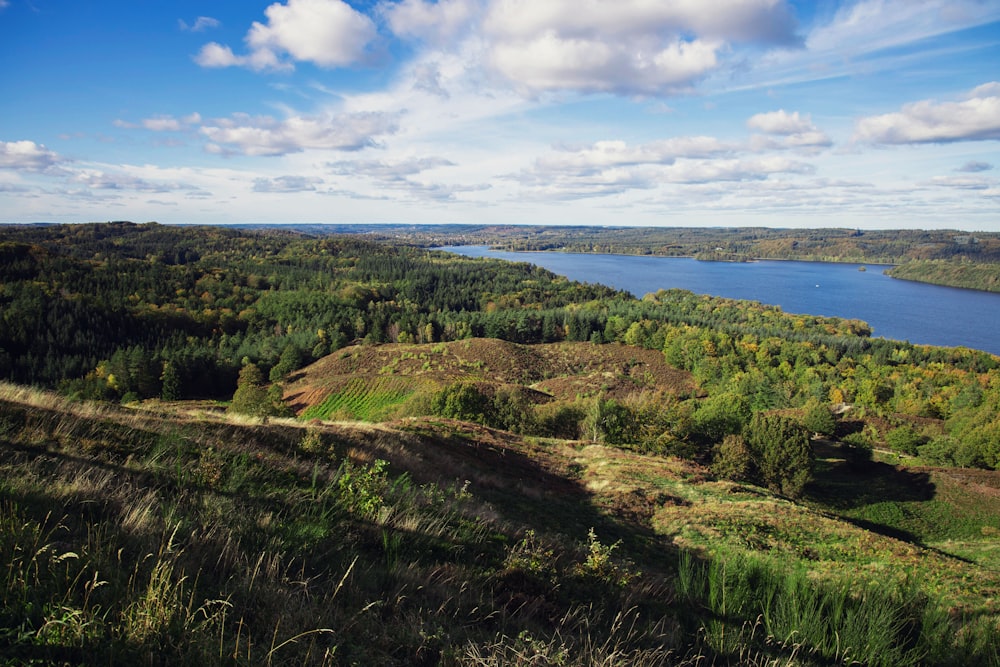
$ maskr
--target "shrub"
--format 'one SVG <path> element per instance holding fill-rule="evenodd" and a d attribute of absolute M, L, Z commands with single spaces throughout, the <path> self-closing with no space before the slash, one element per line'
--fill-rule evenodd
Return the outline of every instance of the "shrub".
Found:
<path fill-rule="evenodd" d="M 836 421 L 834 417 L 827 406 L 815 401 L 807 405 L 805 411 L 802 422 L 805 427 L 812 432 L 828 436 L 834 433 L 836 428 Z"/>
<path fill-rule="evenodd" d="M 739 435 L 727 435 L 715 449 L 711 469 L 712 473 L 718 477 L 734 481 L 751 482 L 755 480 L 756 474 L 756 467 L 754 463 L 752 453 L 743 436 Z"/>
<path fill-rule="evenodd" d="M 886 443 L 889 448 L 895 451 L 909 455 L 916 455 L 918 452 L 918 447 L 925 444 L 926 440 L 920 435 L 909 425 L 904 425 L 893 429 L 886 434 Z"/>
<path fill-rule="evenodd" d="M 473 384 L 465 382 L 459 382 L 448 386 L 443 389 L 432 399 L 431 406 L 433 412 L 436 416 L 474 422 L 485 423 L 490 407 L 489 399 Z"/>
<path fill-rule="evenodd" d="M 775 414 L 757 413 L 752 419 L 745 436 L 764 484 L 772 490 L 793 498 L 801 496 L 812 475 L 814 457 L 808 434 L 802 426 L 792 419 Z"/>

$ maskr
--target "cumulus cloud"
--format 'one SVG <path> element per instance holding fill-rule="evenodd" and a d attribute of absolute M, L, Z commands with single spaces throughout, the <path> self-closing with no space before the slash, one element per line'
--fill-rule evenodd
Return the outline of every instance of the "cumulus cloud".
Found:
<path fill-rule="evenodd" d="M 206 147 L 211 153 L 234 153 L 255 156 L 275 156 L 315 149 L 354 151 L 377 145 L 378 137 L 397 132 L 399 114 L 384 112 L 358 112 L 315 116 L 294 116 L 281 120 L 268 116 L 250 116 L 246 114 L 236 114 L 229 118 L 211 120 L 201 126 L 200 131 L 212 142 Z"/>
<path fill-rule="evenodd" d="M 901 144 L 941 143 L 981 140 L 1000 140 L 1000 83 L 991 82 L 974 88 L 963 101 L 941 102 L 934 100 L 926 100 L 905 104 L 899 112 L 861 118 L 857 123 L 854 138 L 858 142 L 884 145 Z"/>
<path fill-rule="evenodd" d="M 478 5 L 471 0 L 440 0 L 436 2 L 428 2 L 424 0 L 402 0 L 402 2 L 394 3 L 383 2 L 379 8 L 393 33 L 402 38 L 418 40 L 434 44 L 442 44 L 454 37 L 462 30 L 468 28 L 478 11 Z"/>
<path fill-rule="evenodd" d="M 707 158 L 730 154 L 737 150 L 734 145 L 724 143 L 715 138 L 706 136 L 678 137 L 630 147 L 626 142 L 615 140 L 597 142 L 590 146 L 573 149 L 563 149 L 536 159 L 536 167 L 546 171 L 553 170 L 573 171 L 578 174 L 591 174 L 603 169 L 648 164 L 671 164 L 681 157 L 696 158 Z"/>
<path fill-rule="evenodd" d="M 213 42 L 205 45 L 194 59 L 204 67 L 244 66 L 256 70 L 288 69 L 294 67 L 285 57 L 294 61 L 311 62 L 322 67 L 340 67 L 358 63 L 365 58 L 368 47 L 377 35 L 376 26 L 370 18 L 341 0 L 287 0 L 286 4 L 276 2 L 265 9 L 266 23 L 254 22 L 244 39 L 250 52 L 244 55 L 235 54 L 229 46 Z"/>
<path fill-rule="evenodd" d="M 747 124 L 748 128 L 760 131 L 767 136 L 755 135 L 750 138 L 750 147 L 756 151 L 792 149 L 804 153 L 815 153 L 832 145 L 832 140 L 815 126 L 808 114 L 802 115 L 798 112 L 789 113 L 782 109 L 776 111 L 757 114 L 748 119 Z"/>
<path fill-rule="evenodd" d="M 712 137 L 679 137 L 633 146 L 621 141 L 602 141 L 586 147 L 558 150 L 537 158 L 532 166 L 511 177 L 525 188 L 529 197 L 547 199 L 574 199 L 603 196 L 670 185 L 697 185 L 721 182 L 755 181 L 764 180 L 775 174 L 812 174 L 816 170 L 813 165 L 779 155 L 745 156 L 750 146 L 724 142 Z"/>
<path fill-rule="evenodd" d="M 748 119 L 747 123 L 748 127 L 768 134 L 785 135 L 799 134 L 811 131 L 816 129 L 808 115 L 802 117 L 798 112 L 788 113 L 783 108 L 777 111 L 757 114 Z"/>
<path fill-rule="evenodd" d="M 42 145 L 29 140 L 9 142 L 0 141 L 0 168 L 24 172 L 45 173 L 54 173 L 59 171 L 59 165 L 65 161 L 61 156 Z"/>
<path fill-rule="evenodd" d="M 192 32 L 202 32 L 210 29 L 219 27 L 222 23 L 213 17 L 199 16 L 192 25 L 181 19 L 178 20 L 178 24 L 181 30 Z"/>
<path fill-rule="evenodd" d="M 483 32 L 488 42 L 488 61 L 496 71 L 527 91 L 567 90 L 629 94 L 662 94 L 684 90 L 719 65 L 721 52 L 731 43 L 751 43 L 788 46 L 797 43 L 794 17 L 786 4 L 779 0 L 722 0 L 708 12 L 700 2 L 649 2 L 645 0 L 622 0 L 612 3 L 599 0 L 494 0 L 483 22 Z"/>
<path fill-rule="evenodd" d="M 316 191 L 318 185 L 322 185 L 323 179 L 316 177 L 310 177 L 298 175 L 286 175 L 273 178 L 266 178 L 262 177 L 254 179 L 253 191 L 265 193 L 283 193 L 306 192 Z"/>

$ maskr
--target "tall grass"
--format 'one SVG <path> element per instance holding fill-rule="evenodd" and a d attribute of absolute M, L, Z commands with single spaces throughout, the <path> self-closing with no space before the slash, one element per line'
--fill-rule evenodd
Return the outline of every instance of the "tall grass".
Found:
<path fill-rule="evenodd" d="M 912 584 L 857 585 L 851 581 L 817 581 L 799 569 L 780 569 L 776 564 L 754 556 L 735 556 L 704 561 L 687 551 L 679 557 L 678 592 L 700 611 L 698 618 L 709 650 L 731 657 L 749 649 L 826 664 L 859 664 L 890 667 L 912 665 L 999 665 L 994 627 L 973 620 L 952 618 L 943 607 Z"/>

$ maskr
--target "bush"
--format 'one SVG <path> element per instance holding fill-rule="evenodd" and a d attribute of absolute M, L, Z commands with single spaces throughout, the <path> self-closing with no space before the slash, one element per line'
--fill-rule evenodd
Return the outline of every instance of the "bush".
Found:
<path fill-rule="evenodd" d="M 919 446 L 925 444 L 926 439 L 919 434 L 909 425 L 905 425 L 893 429 L 886 434 L 886 443 L 888 447 L 894 451 L 913 456 L 917 455 Z"/>
<path fill-rule="evenodd" d="M 745 435 L 762 480 L 765 485 L 772 490 L 793 498 L 800 497 L 812 476 L 814 456 L 808 434 L 800 424 L 789 418 L 774 414 L 758 413 L 753 417 Z"/>
<path fill-rule="evenodd" d="M 712 473 L 718 477 L 741 482 L 754 482 L 757 475 L 752 453 L 744 438 L 739 435 L 727 435 L 715 449 L 711 469 Z"/>
<path fill-rule="evenodd" d="M 490 401 L 473 383 L 459 382 L 446 387 L 433 397 L 431 404 L 431 408 L 434 415 L 447 418 L 482 423 L 486 423 L 487 415 L 490 410 Z"/>
<path fill-rule="evenodd" d="M 835 431 L 837 422 L 827 406 L 822 404 L 817 401 L 807 405 L 802 422 L 807 429 L 812 432 L 827 436 L 832 435 Z"/>

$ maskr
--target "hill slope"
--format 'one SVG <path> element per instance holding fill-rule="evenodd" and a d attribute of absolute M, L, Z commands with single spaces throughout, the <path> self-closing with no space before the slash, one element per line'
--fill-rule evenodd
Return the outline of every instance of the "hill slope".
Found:
<path fill-rule="evenodd" d="M 3 572 L 0 653 L 6 663 L 105 664 L 711 664 L 840 664 L 854 660 L 875 664 L 997 664 L 994 636 L 1000 575 L 995 570 L 945 555 L 747 486 L 712 480 L 698 465 L 575 441 L 532 439 L 450 420 L 408 419 L 381 425 L 305 424 L 296 421 L 238 422 L 176 404 L 151 404 L 136 410 L 67 401 L 5 384 L 0 392 L 0 556 L 10 566 Z"/>
<path fill-rule="evenodd" d="M 534 390 L 534 402 L 571 401 L 580 396 L 602 395 L 619 399 L 643 392 L 665 392 L 676 395 L 693 393 L 695 385 L 690 373 L 672 368 L 657 351 L 614 343 L 600 346 L 579 342 L 527 345 L 482 338 L 435 344 L 410 344 L 360 345 L 347 347 L 323 358 L 292 375 L 285 387 L 285 399 L 298 414 L 308 417 L 328 418 L 332 415 L 350 419 L 392 416 L 393 410 L 416 395 L 436 391 L 455 382 L 471 382 L 497 387 L 507 385 L 523 386 Z"/>

